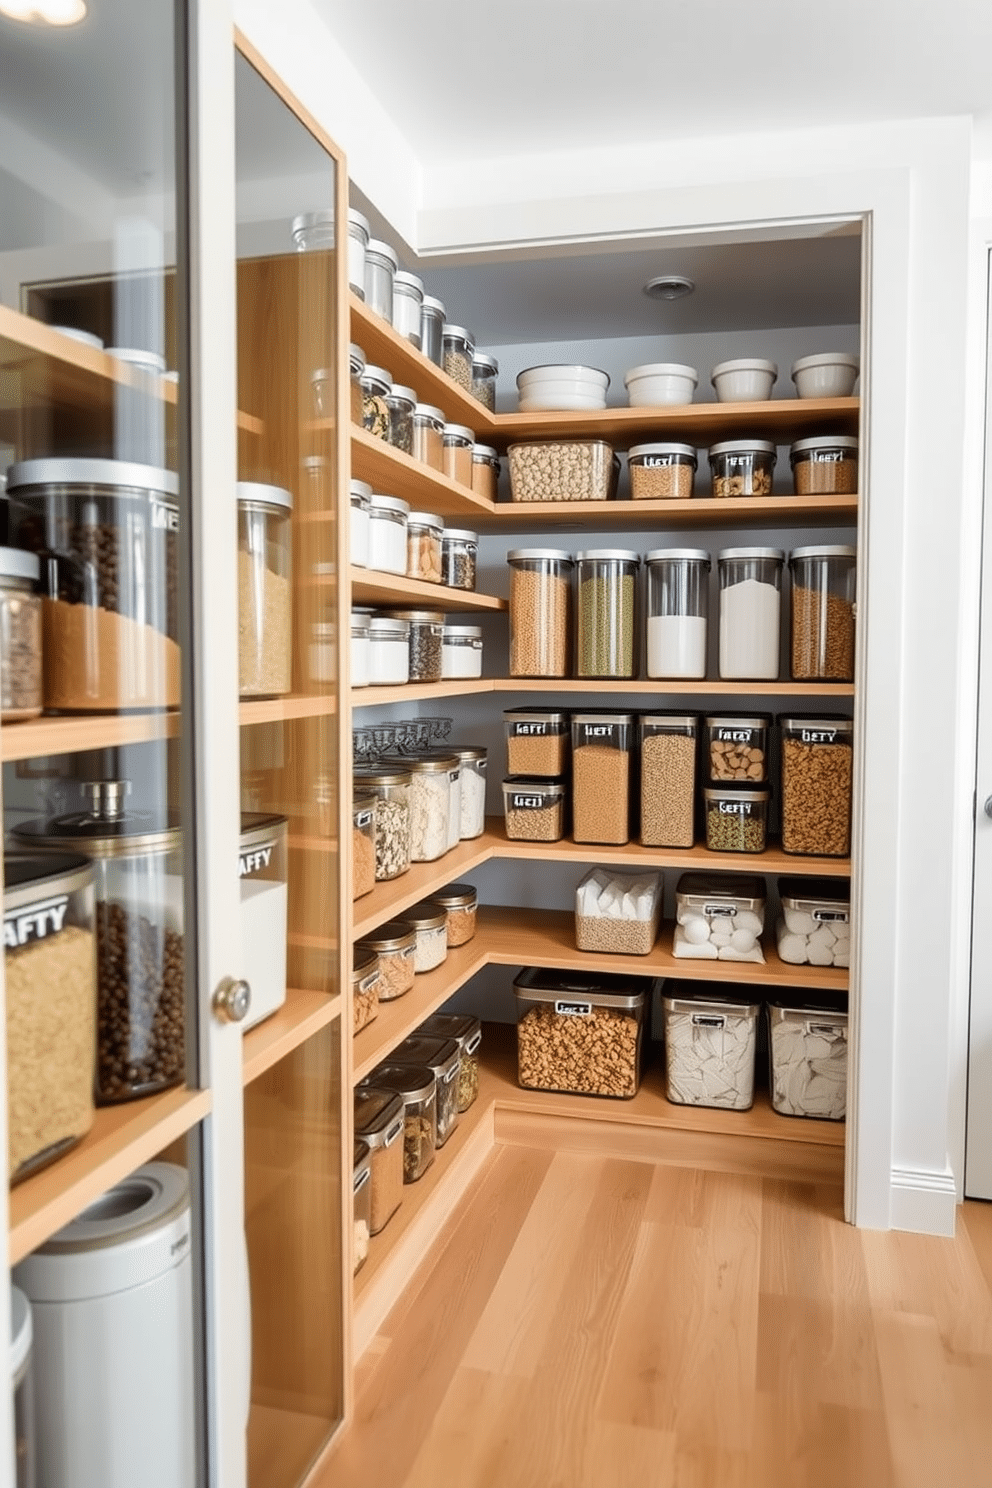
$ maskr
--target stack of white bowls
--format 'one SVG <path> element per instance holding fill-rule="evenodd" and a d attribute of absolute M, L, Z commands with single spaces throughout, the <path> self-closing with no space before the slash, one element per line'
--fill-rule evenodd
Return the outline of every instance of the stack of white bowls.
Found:
<path fill-rule="evenodd" d="M 610 381 L 609 375 L 601 370 L 577 364 L 558 364 L 533 367 L 520 372 L 516 378 L 520 412 L 555 411 L 592 411 L 605 409 L 607 391 Z"/>
<path fill-rule="evenodd" d="M 691 404 L 698 381 L 697 370 L 689 365 L 669 363 L 642 364 L 629 370 L 624 378 L 631 407 L 649 407 Z"/>

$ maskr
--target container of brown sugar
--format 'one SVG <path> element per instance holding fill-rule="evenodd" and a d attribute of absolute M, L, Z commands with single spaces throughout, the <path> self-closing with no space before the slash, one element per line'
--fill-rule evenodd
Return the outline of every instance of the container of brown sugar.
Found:
<path fill-rule="evenodd" d="M 635 719 L 633 714 L 592 711 L 572 713 L 572 811 L 573 837 L 576 842 L 619 845 L 628 842 L 630 834 L 630 810 L 635 740 Z"/>

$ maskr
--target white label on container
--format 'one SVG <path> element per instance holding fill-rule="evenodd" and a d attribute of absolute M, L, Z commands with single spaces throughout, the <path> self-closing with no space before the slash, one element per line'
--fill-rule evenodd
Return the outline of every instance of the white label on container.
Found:
<path fill-rule="evenodd" d="M 547 722 L 526 722 L 522 723 L 515 723 L 512 727 L 513 736 L 529 736 L 534 737 L 546 735 L 550 726 Z"/>
<path fill-rule="evenodd" d="M 668 467 L 678 463 L 680 456 L 672 454 L 655 454 L 640 457 L 635 463 L 639 463 L 647 468 L 660 467 Z"/>
<path fill-rule="evenodd" d="M 478 1048 L 481 1042 L 481 1031 L 473 1034 L 467 1041 L 464 1048 L 464 1055 L 469 1056 L 473 1054 Z"/>
<path fill-rule="evenodd" d="M 831 910 L 813 909 L 812 914 L 815 921 L 826 923 L 830 923 L 834 922 L 845 923 L 849 923 L 849 912 L 841 910 Z"/>
<path fill-rule="evenodd" d="M 843 1035 L 846 1030 L 846 1025 L 830 1022 L 814 1021 L 810 1020 L 805 1023 L 805 1032 L 809 1035 L 815 1035 L 831 1037 L 837 1035 Z"/>
<path fill-rule="evenodd" d="M 69 900 L 69 895 L 62 895 L 38 902 L 28 908 L 11 912 L 4 917 L 4 940 L 6 949 L 17 949 L 29 943 L 58 933 L 63 929 Z"/>
<path fill-rule="evenodd" d="M 734 729 L 721 727 L 714 730 L 717 740 L 746 744 L 750 744 L 756 731 L 752 729 Z"/>
<path fill-rule="evenodd" d="M 369 1167 L 366 1167 L 357 1174 L 353 1180 L 353 1194 L 359 1193 L 371 1177 L 371 1171 Z"/>
<path fill-rule="evenodd" d="M 354 818 L 354 825 L 360 829 L 366 827 L 372 822 L 374 813 L 371 809 L 358 813 Z"/>
<path fill-rule="evenodd" d="M 179 532 L 179 514 L 178 507 L 168 503 L 153 499 L 150 503 L 151 523 L 153 530 L 161 530 L 173 532 Z"/>
<path fill-rule="evenodd" d="M 837 739 L 838 730 L 832 729 L 813 730 L 805 728 L 800 731 L 800 737 L 802 742 L 811 744 L 832 743 Z"/>
<path fill-rule="evenodd" d="M 511 798 L 511 809 L 542 809 L 548 804 L 554 804 L 554 798 L 546 798 L 542 795 L 535 795 L 513 794 Z"/>
<path fill-rule="evenodd" d="M 368 991 L 378 983 L 380 975 L 377 968 L 358 981 L 355 989 L 360 993 L 364 993 Z"/>
<path fill-rule="evenodd" d="M 275 843 L 269 842 L 253 849 L 239 854 L 239 877 L 251 876 L 269 867 Z"/>
<path fill-rule="evenodd" d="M 703 905 L 703 914 L 710 917 L 734 917 L 737 913 L 737 908 L 733 905 Z"/>
<path fill-rule="evenodd" d="M 698 1013 L 692 1015 L 692 1023 L 694 1027 L 718 1029 L 723 1029 L 726 1024 L 726 1017 L 721 1014 L 706 1014 Z"/>
<path fill-rule="evenodd" d="M 556 1000 L 554 1006 L 556 1014 L 567 1016 L 591 1016 L 593 1008 L 590 1002 Z"/>
<path fill-rule="evenodd" d="M 730 802 L 721 800 L 718 804 L 719 814 L 725 814 L 738 815 L 743 817 L 753 815 L 755 807 L 753 802 Z"/>
<path fill-rule="evenodd" d="M 840 463 L 853 457 L 849 451 L 839 450 L 826 450 L 810 451 L 809 454 L 810 459 L 818 463 Z"/>
<path fill-rule="evenodd" d="M 614 731 L 615 725 L 609 724 L 601 725 L 582 725 L 582 731 L 586 739 L 594 739 L 608 738 L 612 736 Z"/>

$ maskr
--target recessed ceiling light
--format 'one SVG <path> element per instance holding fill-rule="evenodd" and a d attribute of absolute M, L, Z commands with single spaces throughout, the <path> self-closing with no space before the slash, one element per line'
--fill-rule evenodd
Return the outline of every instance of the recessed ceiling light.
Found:
<path fill-rule="evenodd" d="M 682 275 L 661 275 L 650 280 L 644 287 L 644 293 L 652 299 L 670 301 L 676 300 L 692 294 L 696 287 L 694 281 Z"/>
<path fill-rule="evenodd" d="M 74 25 L 83 20 L 87 13 L 87 6 L 84 0 L 0 0 L 0 13 L 10 18 L 30 23 L 41 23 L 59 27 Z"/>

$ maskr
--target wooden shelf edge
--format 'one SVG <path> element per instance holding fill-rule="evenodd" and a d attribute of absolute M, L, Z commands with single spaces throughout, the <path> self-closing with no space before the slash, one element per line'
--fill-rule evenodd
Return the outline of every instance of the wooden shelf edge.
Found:
<path fill-rule="evenodd" d="M 353 935 L 358 940 L 406 909 L 489 860 L 493 854 L 492 834 L 488 830 L 479 837 L 461 842 L 442 857 L 430 863 L 414 863 L 406 873 L 397 878 L 377 885 L 371 893 L 353 902 Z"/>
<path fill-rule="evenodd" d="M 463 526 L 465 521 L 479 522 L 491 520 L 496 510 L 495 503 L 430 465 L 407 454 L 357 425 L 353 425 L 351 432 L 351 468 L 353 477 L 367 481 L 375 490 L 407 499 L 418 509 L 434 511 L 448 519 L 457 518 Z M 326 428 L 327 420 L 314 421 L 313 428 Z"/>
<path fill-rule="evenodd" d="M 486 946 L 477 937 L 466 945 L 449 951 L 446 961 L 435 971 L 418 975 L 412 989 L 402 997 L 379 1005 L 377 1017 L 353 1036 L 353 1083 L 357 1084 L 394 1049 L 487 963 Z"/>
<path fill-rule="evenodd" d="M 428 702 L 432 699 L 490 693 L 494 691 L 494 681 L 490 678 L 476 679 L 453 679 L 436 683 L 415 683 L 371 686 L 353 689 L 351 694 L 352 706 L 354 710 L 399 702 Z"/>
<path fill-rule="evenodd" d="M 239 705 L 239 722 L 242 727 L 267 723 L 289 721 L 300 719 L 333 716 L 337 710 L 336 697 L 329 695 L 292 695 L 284 697 L 242 701 Z"/>
<path fill-rule="evenodd" d="M 605 438 L 621 449 L 642 436 L 656 438 L 675 437 L 701 447 L 714 441 L 718 433 L 727 430 L 728 439 L 743 430 L 779 436 L 778 443 L 790 442 L 803 431 L 825 431 L 855 424 L 860 414 L 860 398 L 803 399 L 791 397 L 753 403 L 705 402 L 657 407 L 609 407 L 602 410 L 574 412 L 497 413 L 492 433 L 493 441 L 499 444 L 515 440 L 589 438 Z"/>
<path fill-rule="evenodd" d="M 0 725 L 0 758 L 7 763 L 46 755 L 58 755 L 177 737 L 180 731 L 181 714 L 171 710 L 145 713 L 126 713 L 109 715 L 45 716 L 22 722 L 11 722 Z"/>
<path fill-rule="evenodd" d="M 353 566 L 350 570 L 352 605 L 372 603 L 388 606 L 407 605 L 409 601 L 420 601 L 427 607 L 446 611 L 501 612 L 508 610 L 508 600 L 474 591 L 461 590 L 416 579 Z M 335 581 L 325 579 L 314 582 L 327 584 Z"/>
<path fill-rule="evenodd" d="M 787 681 L 731 681 L 716 679 L 691 680 L 540 678 L 501 678 L 493 678 L 492 687 L 498 693 L 538 693 L 553 698 L 570 693 L 630 696 L 641 695 L 680 697 L 697 696 L 724 697 L 728 696 L 801 698 L 805 702 L 824 698 L 855 697 L 855 684 L 830 682 L 814 683 Z"/>
<path fill-rule="evenodd" d="M 249 1084 L 341 1014 L 342 996 L 288 988 L 285 1005 L 246 1033 L 243 1042 L 243 1085 Z"/>
<path fill-rule="evenodd" d="M 641 525 L 662 531 L 667 528 L 735 526 L 742 523 L 789 526 L 818 519 L 835 525 L 838 518 L 849 519 L 852 526 L 857 520 L 860 500 L 857 495 L 829 496 L 783 496 L 719 499 L 701 496 L 685 499 L 670 499 L 555 502 L 498 502 L 493 516 L 480 519 L 486 531 L 549 526 L 596 526 L 601 518 L 603 526 L 633 528 Z"/>

